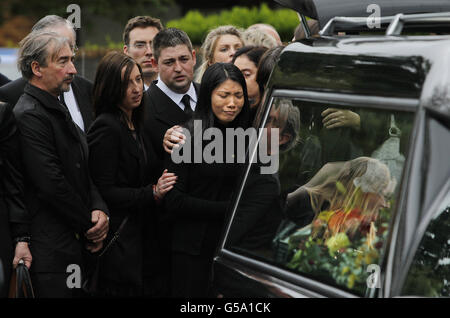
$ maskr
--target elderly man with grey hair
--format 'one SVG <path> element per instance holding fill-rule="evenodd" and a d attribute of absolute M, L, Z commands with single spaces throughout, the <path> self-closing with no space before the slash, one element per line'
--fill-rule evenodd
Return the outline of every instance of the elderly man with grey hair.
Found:
<path fill-rule="evenodd" d="M 60 95 L 59 98 L 68 109 L 72 119 L 82 130 L 86 132 L 93 120 L 92 94 L 93 86 L 91 82 L 84 78 L 79 76 L 75 76 L 68 90 Z M 53 15 L 47 15 L 38 21 L 32 28 L 32 32 L 43 31 L 54 32 L 69 39 L 71 46 L 76 49 L 76 33 L 71 23 L 67 20 L 59 16 Z M 26 83 L 26 79 L 22 77 L 5 85 L 0 88 L 0 101 L 6 102 L 14 106 L 23 92 L 24 87 Z"/>
<path fill-rule="evenodd" d="M 277 46 L 282 45 L 282 42 L 280 37 L 277 31 L 272 25 L 263 23 L 256 23 L 258 24 L 254 24 L 248 27 L 247 30 L 250 30 L 254 28 L 266 33 L 272 37 L 276 42 L 276 44 Z"/>
<path fill-rule="evenodd" d="M 88 149 L 84 133 L 72 119 L 68 110 L 58 98 L 62 92 L 68 92 L 75 75 L 73 43 L 70 39 L 53 32 L 32 31 L 20 44 L 18 66 L 27 82 L 22 95 L 15 106 L 14 111 L 20 133 L 21 147 L 29 197 L 29 211 L 33 217 L 30 227 L 31 241 L 30 248 L 33 258 L 31 269 L 33 285 L 37 297 L 66 298 L 81 296 L 82 278 L 86 276 L 87 265 L 86 260 L 94 253 L 101 249 L 109 227 L 109 221 L 106 206 L 90 177 L 88 165 Z M 71 274 L 75 275 L 69 280 Z"/>

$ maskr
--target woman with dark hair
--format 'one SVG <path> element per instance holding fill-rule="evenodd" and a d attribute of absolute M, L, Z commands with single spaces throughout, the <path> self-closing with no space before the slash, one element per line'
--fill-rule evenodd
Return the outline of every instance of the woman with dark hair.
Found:
<path fill-rule="evenodd" d="M 276 63 L 278 58 L 285 47 L 284 45 L 281 45 L 268 50 L 267 50 L 261 58 L 258 67 L 258 72 L 256 80 L 257 81 L 261 91 L 261 96 L 262 96 L 265 86 Z"/>
<path fill-rule="evenodd" d="M 260 60 L 263 55 L 267 50 L 267 48 L 260 46 L 261 47 L 253 46 L 245 46 L 237 51 L 234 56 L 232 62 L 234 64 L 241 70 L 244 76 L 246 81 L 250 105 L 252 115 L 250 119 L 253 119 L 260 104 L 261 98 L 260 88 L 256 79 L 258 69 L 258 65 Z"/>
<path fill-rule="evenodd" d="M 94 106 L 97 117 L 88 133 L 90 170 L 93 179 L 110 210 L 110 225 L 109 242 L 114 234 L 120 233 L 118 239 L 111 244 L 101 258 L 100 269 L 100 286 L 101 294 L 107 296 L 142 296 L 148 286 L 144 283 L 147 270 L 155 275 L 155 263 L 151 263 L 152 259 L 147 254 L 156 250 L 156 246 L 145 246 L 144 242 L 152 242 L 156 245 L 155 212 L 154 206 L 173 187 L 176 177 L 166 172 L 158 180 L 155 156 L 151 143 L 143 132 L 142 124 L 144 108 L 143 79 L 142 70 L 135 60 L 121 53 L 113 52 L 108 54 L 101 60 L 97 70 L 94 86 Z M 145 236 L 152 235 L 152 240 Z"/>
<path fill-rule="evenodd" d="M 171 160 L 166 160 L 166 168 L 178 176 L 177 182 L 174 187 L 166 196 L 165 205 L 173 219 L 172 250 L 173 277 L 172 289 L 175 297 L 204 297 L 208 295 L 209 275 L 215 250 L 219 242 L 221 232 L 226 216 L 227 208 L 240 171 L 242 161 L 237 159 L 235 148 L 226 146 L 231 142 L 229 134 L 225 134 L 228 128 L 248 128 L 249 105 L 245 80 L 241 72 L 235 65 L 227 63 L 215 63 L 206 70 L 202 79 L 199 96 L 193 119 L 187 123 L 185 133 L 187 137 L 185 144 L 172 153 Z M 191 154 L 190 158 L 177 164 L 176 154 Z M 208 137 L 212 132 L 215 136 L 213 152 Z M 203 156 L 201 163 L 195 158 L 200 152 Z M 213 158 L 208 159 L 208 152 Z"/>

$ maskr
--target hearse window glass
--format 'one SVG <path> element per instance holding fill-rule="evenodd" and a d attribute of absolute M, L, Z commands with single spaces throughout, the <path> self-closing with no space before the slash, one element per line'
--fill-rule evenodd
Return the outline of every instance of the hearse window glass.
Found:
<path fill-rule="evenodd" d="M 379 263 L 383 245 L 388 233 L 388 226 L 396 199 L 414 117 L 414 113 L 318 103 L 293 99 L 274 98 L 265 126 L 263 134 L 268 140 L 267 152 L 273 156 L 278 153 L 278 169 L 266 170 L 263 174 L 261 167 L 268 165 L 260 160 L 253 163 L 243 188 L 225 245 L 226 249 L 350 291 L 363 296 L 367 291 L 368 265 Z M 274 135 L 278 137 L 278 146 L 271 139 Z"/>
<path fill-rule="evenodd" d="M 445 190 L 448 186 L 450 171 L 448 156 L 450 152 L 450 128 L 431 118 L 428 122 L 428 128 L 430 132 L 430 139 L 428 143 L 429 151 L 428 159 L 429 163 L 429 168 L 427 172 L 428 184 L 432 182 L 435 186 L 426 191 L 435 195 L 429 196 L 435 199 L 425 200 L 425 202 L 438 202 L 439 206 L 436 210 L 430 222 L 427 226 L 425 233 L 422 238 L 410 268 L 403 290 L 403 295 L 433 297 L 450 297 L 450 191 L 447 190 L 446 197 L 437 199 L 437 193 Z M 423 205 L 425 206 L 432 205 L 430 203 Z"/>
<path fill-rule="evenodd" d="M 420 244 L 408 274 L 403 290 L 403 295 L 434 297 L 450 297 L 450 193 L 448 193 L 447 198 L 438 212 L 439 212 L 430 223 Z"/>

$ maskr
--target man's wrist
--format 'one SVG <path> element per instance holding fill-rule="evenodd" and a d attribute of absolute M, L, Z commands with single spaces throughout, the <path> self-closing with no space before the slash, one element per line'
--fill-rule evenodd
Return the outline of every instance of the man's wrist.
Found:
<path fill-rule="evenodd" d="M 19 236 L 14 239 L 14 244 L 17 245 L 19 243 L 28 243 L 26 244 L 30 245 L 31 239 L 31 237 L 29 236 Z"/>

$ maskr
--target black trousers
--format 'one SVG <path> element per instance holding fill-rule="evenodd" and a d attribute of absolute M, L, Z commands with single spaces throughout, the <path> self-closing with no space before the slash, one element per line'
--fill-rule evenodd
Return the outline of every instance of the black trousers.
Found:
<path fill-rule="evenodd" d="M 35 297 L 38 298 L 73 298 L 88 297 L 81 288 L 69 288 L 67 283 L 67 279 L 70 274 L 66 273 L 41 273 L 31 272 L 31 279 L 34 291 Z"/>
<path fill-rule="evenodd" d="M 191 255 L 183 253 L 174 252 L 172 255 L 172 296 L 179 298 L 193 298 L 210 297 L 210 277 L 213 257 L 210 254 L 206 255 Z"/>

